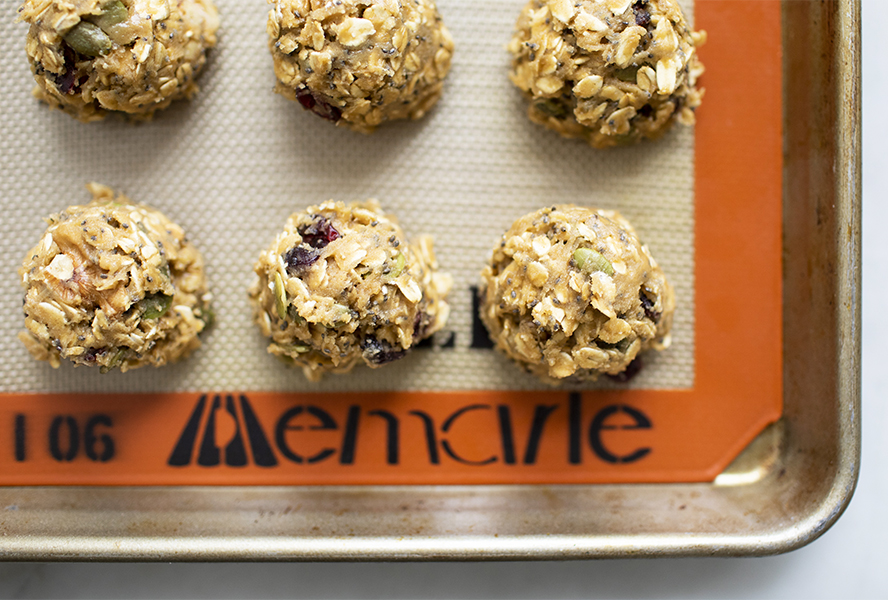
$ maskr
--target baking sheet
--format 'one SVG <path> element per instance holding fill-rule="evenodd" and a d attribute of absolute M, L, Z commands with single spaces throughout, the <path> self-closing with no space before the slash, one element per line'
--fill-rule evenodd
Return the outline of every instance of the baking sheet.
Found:
<path fill-rule="evenodd" d="M 705 54 L 719 53 L 722 68 L 710 70 L 706 78 L 709 111 L 700 113 L 697 185 L 697 374 L 694 390 L 666 395 L 678 410 L 683 396 L 703 396 L 687 424 L 701 426 L 724 424 L 725 414 L 713 422 L 711 404 L 778 398 L 787 402 L 782 427 L 771 428 L 712 484 L 614 485 L 271 487 L 0 487 L 0 506 L 4 506 L 0 548 L 9 560 L 477 560 L 766 555 L 793 550 L 818 538 L 835 522 L 849 502 L 857 479 L 860 451 L 860 73 L 859 1 L 822 2 L 716 0 L 698 3 L 701 21 L 712 35 Z M 763 300 L 780 296 L 781 283 L 790 302 L 784 307 L 786 362 L 775 361 L 774 346 L 782 348 L 780 309 L 763 310 Z M 67 409 L 71 397 L 23 395 L 20 399 Z M 786 271 L 766 273 L 765 255 L 780 263 L 781 249 Z M 785 236 L 765 233 L 765 224 L 778 222 L 785 217 Z M 678 444 L 692 441 L 693 428 L 676 431 Z M 782 109 L 780 71 L 786 75 L 786 108 Z M 663 403 L 662 394 L 647 392 L 653 406 Z"/>

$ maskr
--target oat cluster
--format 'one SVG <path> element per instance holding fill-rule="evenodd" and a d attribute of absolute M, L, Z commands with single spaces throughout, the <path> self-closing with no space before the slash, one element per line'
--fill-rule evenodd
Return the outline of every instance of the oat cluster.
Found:
<path fill-rule="evenodd" d="M 186 239 L 182 229 L 159 212 L 143 205 L 133 204 L 123 195 L 115 197 L 111 189 L 97 184 L 88 184 L 94 199 L 87 205 L 73 206 L 47 219 L 49 225 L 41 240 L 27 255 L 19 272 L 25 292 L 24 309 L 26 331 L 18 335 L 34 357 L 58 367 L 64 358 L 78 365 L 96 366 L 105 371 L 116 368 L 125 371 L 147 365 L 160 366 L 183 357 L 200 345 L 198 334 L 206 328 L 212 319 L 202 256 Z"/>
<path fill-rule="evenodd" d="M 442 328 L 450 311 L 445 296 L 453 283 L 450 276 L 439 271 L 430 237 L 423 236 L 409 242 L 397 222 L 372 201 L 347 205 L 330 201 L 291 216 L 283 231 L 260 257 L 254 269 L 258 277 L 250 292 L 254 308 L 254 318 L 264 335 L 270 338 L 269 352 L 301 367 L 309 380 L 318 380 L 326 372 L 347 372 L 360 362 L 375 368 L 401 358 L 419 342 Z"/>
<path fill-rule="evenodd" d="M 481 317 L 498 349 L 546 382 L 595 380 L 601 374 L 617 375 L 628 369 L 640 352 L 649 348 L 662 349 L 668 345 L 675 301 L 672 287 L 648 250 L 639 240 L 631 225 L 616 212 L 583 208 L 571 205 L 558 205 L 531 213 L 517 220 L 503 236 L 482 276 L 483 281 Z"/>
<path fill-rule="evenodd" d="M 705 32 L 691 32 L 676 0 L 531 0 L 522 11 L 508 49 L 514 55 L 510 78 L 529 100 L 528 118 L 567 137 L 583 138 L 598 149 L 660 137 L 676 121 L 689 126 L 695 122 L 694 110 L 700 105 L 703 93 L 695 84 L 704 70 L 695 49 L 705 41 Z"/>
<path fill-rule="evenodd" d="M 177 99 L 192 97 L 198 90 L 195 78 L 205 63 L 207 50 L 215 45 L 219 19 L 216 9 L 211 0 L 26 0 L 20 10 L 20 18 L 30 24 L 25 46 L 37 85 L 34 95 L 54 108 L 58 108 L 84 122 L 102 119 L 111 111 L 123 112 L 138 119 L 148 118 Z"/>
<path fill-rule="evenodd" d="M 270 12 L 267 27 L 278 82 L 275 90 L 322 117 L 361 132 L 370 132 L 385 121 L 420 118 L 436 103 L 441 94 L 444 79 L 450 68 L 453 49 L 453 41 L 432 0 L 268 0 L 275 5 Z"/>

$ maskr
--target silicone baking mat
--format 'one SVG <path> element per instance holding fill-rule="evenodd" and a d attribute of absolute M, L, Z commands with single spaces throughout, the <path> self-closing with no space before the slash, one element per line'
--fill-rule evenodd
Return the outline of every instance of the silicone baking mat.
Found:
<path fill-rule="evenodd" d="M 273 76 L 264 27 L 268 5 L 219 0 L 223 28 L 193 102 L 176 104 L 147 124 L 133 125 L 114 118 L 86 126 L 36 103 L 23 46 L 26 26 L 15 22 L 15 3 L 0 6 L 0 58 L 3 166 L 0 187 L 4 211 L 0 244 L 0 333 L 7 342 L 0 350 L 0 434 L 9 438 L 10 461 L 0 462 L 0 481 L 7 483 L 404 483 L 643 481 L 711 479 L 780 409 L 780 171 L 780 15 L 778 2 L 713 1 L 681 2 L 690 20 L 711 35 L 700 53 L 707 70 L 701 84 L 708 89 L 696 128 L 677 127 L 659 142 L 600 152 L 542 129 L 525 119 L 525 102 L 507 79 L 509 56 L 505 48 L 523 1 L 440 0 L 439 8 L 455 39 L 456 55 L 441 103 L 421 122 L 389 124 L 370 137 L 335 128 L 271 92 Z M 474 318 L 473 288 L 494 243 L 515 218 L 555 201 L 618 209 L 633 222 L 676 288 L 678 306 L 670 349 L 645 357 L 645 369 L 627 385 L 602 380 L 571 391 L 553 391 L 485 346 Z M 161 210 L 184 227 L 206 258 L 218 321 L 192 358 L 164 369 L 105 374 L 64 364 L 59 371 L 32 360 L 14 336 L 22 328 L 17 266 L 43 230 L 42 217 L 88 199 L 84 182 L 97 180 Z M 441 266 L 454 276 L 451 320 L 429 346 L 382 370 L 360 369 L 313 384 L 266 353 L 246 300 L 254 261 L 292 212 L 327 199 L 353 200 L 377 197 L 411 234 L 432 233 Z"/>

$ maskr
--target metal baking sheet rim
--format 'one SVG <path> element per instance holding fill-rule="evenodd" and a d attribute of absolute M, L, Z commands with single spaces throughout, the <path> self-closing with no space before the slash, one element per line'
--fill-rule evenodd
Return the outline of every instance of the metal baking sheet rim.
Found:
<path fill-rule="evenodd" d="M 784 1 L 785 90 L 803 95 L 819 127 L 805 129 L 785 116 L 787 158 L 792 158 L 796 143 L 813 153 L 818 135 L 830 143 L 828 150 L 814 156 L 833 164 L 832 174 L 818 173 L 816 164 L 788 160 L 783 209 L 790 225 L 793 211 L 822 206 L 818 194 L 830 194 L 833 208 L 824 226 L 817 214 L 817 227 L 788 227 L 784 242 L 787 279 L 791 278 L 796 236 L 814 249 L 826 239 L 825 255 L 812 278 L 829 283 L 831 293 L 808 313 L 785 307 L 787 332 L 795 319 L 811 318 L 819 310 L 831 324 L 830 338 L 815 351 L 834 358 L 824 375 L 800 376 L 811 348 L 786 340 L 786 413 L 781 422 L 767 430 L 714 484 L 367 488 L 317 487 L 298 496 L 328 511 L 316 514 L 315 535 L 306 522 L 304 535 L 276 534 L 275 520 L 295 519 L 296 512 L 287 509 L 294 499 L 293 488 L 64 488 L 64 500 L 59 488 L 8 488 L 0 490 L 0 559 L 52 561 L 115 560 L 199 561 L 250 560 L 358 561 L 379 560 L 505 560 L 777 554 L 799 548 L 818 538 L 841 516 L 851 499 L 858 479 L 860 450 L 860 189 L 860 0 L 837 0 L 825 3 Z M 822 184 L 809 198 L 794 198 L 794 169 Z M 793 488 L 792 470 L 822 476 L 812 491 Z M 801 39 L 823 45 L 824 53 L 793 52 Z M 819 401 L 822 424 L 795 405 Z M 796 91 L 796 79 L 827 84 L 821 91 Z M 453 523 L 438 522 L 439 515 L 452 516 L 454 507 L 467 515 Z M 826 444 L 804 437 L 807 430 L 824 432 Z M 784 114 L 798 116 L 788 96 Z M 366 532 L 395 523 L 390 532 Z M 440 515 L 422 502 L 443 507 Z M 353 498 L 364 497 L 364 513 Z"/>

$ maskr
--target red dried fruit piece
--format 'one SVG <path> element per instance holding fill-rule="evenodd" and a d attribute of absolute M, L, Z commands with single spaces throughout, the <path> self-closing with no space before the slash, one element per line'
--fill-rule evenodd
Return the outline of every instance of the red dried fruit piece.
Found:
<path fill-rule="evenodd" d="M 633 10 L 635 17 L 636 25 L 643 27 L 647 27 L 651 22 L 651 14 L 645 7 L 647 2 L 642 1 L 640 2 L 636 2 L 633 6 Z"/>
<path fill-rule="evenodd" d="M 318 260 L 320 253 L 316 250 L 310 248 L 306 248 L 300 245 L 289 250 L 283 258 L 286 266 L 287 273 L 292 277 L 297 277 L 304 273 L 312 264 Z"/>
<path fill-rule="evenodd" d="M 334 122 L 338 122 L 341 118 L 342 113 L 340 109 L 322 99 L 320 99 L 305 87 L 295 90 L 296 100 L 306 109 L 327 120 Z"/>
<path fill-rule="evenodd" d="M 306 226 L 297 229 L 303 240 L 303 242 L 316 249 L 323 249 L 331 242 L 339 238 L 340 236 L 339 232 L 335 229 L 327 218 L 316 214 L 312 223 Z"/>
<path fill-rule="evenodd" d="M 106 348 L 89 348 L 82 356 L 82 362 L 89 364 L 93 364 L 97 362 L 98 356 L 106 352 Z"/>
<path fill-rule="evenodd" d="M 363 357 L 369 364 L 376 365 L 383 365 L 401 359 L 406 355 L 406 351 L 402 350 L 395 350 L 388 342 L 371 337 L 367 337 L 361 343 L 361 348 Z"/>
<path fill-rule="evenodd" d="M 415 342 L 425 338 L 428 328 L 431 323 L 431 321 L 426 313 L 422 311 L 418 311 L 414 319 L 413 335 L 413 339 Z"/>
<path fill-rule="evenodd" d="M 66 95 L 74 93 L 79 86 L 79 83 L 76 77 L 76 52 L 66 44 L 62 43 L 64 62 L 64 72 L 60 74 L 53 74 L 53 78 L 59 92 Z"/>
<path fill-rule="evenodd" d="M 647 297 L 644 293 L 641 293 L 639 297 L 640 297 L 641 304 L 647 318 L 651 319 L 654 323 L 658 323 L 661 316 L 661 313 L 653 310 L 654 306 L 654 302 Z"/>

